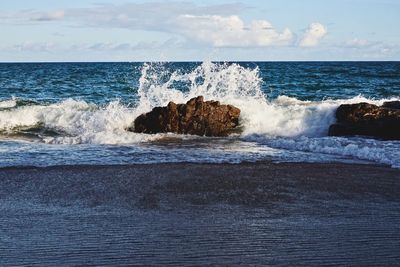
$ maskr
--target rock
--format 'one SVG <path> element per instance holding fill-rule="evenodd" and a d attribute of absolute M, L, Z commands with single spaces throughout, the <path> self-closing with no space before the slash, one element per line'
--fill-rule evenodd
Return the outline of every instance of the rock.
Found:
<path fill-rule="evenodd" d="M 387 101 L 389 102 L 384 102 L 382 106 L 382 107 L 394 109 L 400 109 L 400 101 Z"/>
<path fill-rule="evenodd" d="M 329 127 L 329 136 L 344 136 L 359 135 L 392 140 L 400 140 L 400 110 L 397 105 L 400 105 L 400 101 L 394 101 L 390 102 L 386 102 L 381 106 L 366 103 L 350 104 L 344 104 L 339 106 L 336 113 L 337 122 Z"/>
<path fill-rule="evenodd" d="M 186 134 L 212 136 L 226 136 L 238 125 L 239 121 L 240 109 L 230 105 L 222 105 L 217 101 L 204 101 L 202 95 L 189 100 L 186 104 L 176 104 L 172 101 L 165 107 L 156 107 L 150 112 L 141 115 L 135 119 L 133 128 L 129 128 L 128 130 L 140 133 L 149 133 L 149 134 L 170 132 L 182 134 Z"/>

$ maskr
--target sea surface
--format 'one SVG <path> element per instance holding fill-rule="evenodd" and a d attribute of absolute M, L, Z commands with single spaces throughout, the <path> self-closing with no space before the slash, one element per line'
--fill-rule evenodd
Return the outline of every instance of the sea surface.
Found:
<path fill-rule="evenodd" d="M 357 137 L 327 137 L 328 128 L 335 120 L 335 110 L 342 103 L 368 102 L 378 104 L 391 100 L 400 100 L 400 62 L 232 62 L 228 63 L 194 62 L 190 63 L 40 63 L 0 64 L 0 266 L 201 266 L 205 265 L 242 266 L 397 266 L 400 258 L 400 142 Z M 171 101 L 182 103 L 197 95 L 239 107 L 241 133 L 221 138 L 168 134 L 147 135 L 125 131 L 138 115 Z"/>
<path fill-rule="evenodd" d="M 0 166 L 40 166 L 90 164 L 113 164 L 183 162 L 235 163 L 248 161 L 299 162 L 350 162 L 388 165 L 396 168 L 400 167 L 400 142 L 375 140 L 361 137 L 344 138 L 327 136 L 329 125 L 335 122 L 335 110 L 340 104 L 363 102 L 379 104 L 391 100 L 400 100 L 400 62 L 235 62 L 224 63 L 202 62 L 179 63 L 0 63 Z M 201 94 L 207 100 L 218 100 L 223 103 L 232 104 L 241 109 L 240 122 L 242 133 L 223 138 L 214 138 L 169 134 L 146 135 L 125 131 L 139 114 L 150 111 L 155 106 L 165 105 L 170 101 L 181 103 Z"/>

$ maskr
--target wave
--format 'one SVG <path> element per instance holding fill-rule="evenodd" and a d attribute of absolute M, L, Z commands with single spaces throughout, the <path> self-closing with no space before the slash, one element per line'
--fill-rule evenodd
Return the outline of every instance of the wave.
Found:
<path fill-rule="evenodd" d="M 110 144 L 131 143 L 150 140 L 156 138 L 154 137 L 141 135 L 130 133 L 125 130 L 132 122 L 135 117 L 139 115 L 138 111 L 124 106 L 117 101 L 111 102 L 104 107 L 82 101 L 71 99 L 67 99 L 58 103 L 47 105 L 34 105 L 18 107 L 17 108 L 0 111 L 0 132 L 7 135 L 12 135 L 17 133 L 22 130 L 38 132 L 38 136 L 46 143 L 59 144 L 81 144 L 85 143 L 104 144 Z M 49 130 L 59 136 L 52 136 L 37 130 L 38 126 Z"/>
<path fill-rule="evenodd" d="M 9 99 L 0 100 L 0 111 L 2 110 L 6 110 L 11 109 L 17 107 L 29 105 L 34 105 L 38 104 L 38 102 L 33 100 L 16 98 L 17 97 L 11 97 L 13 98 Z"/>
<path fill-rule="evenodd" d="M 360 95 L 350 99 L 314 101 L 304 101 L 283 95 L 271 100 L 267 99 L 261 88 L 262 81 L 260 77 L 258 68 L 251 69 L 243 67 L 237 64 L 217 64 L 206 62 L 189 72 L 176 71 L 170 72 L 161 64 L 144 64 L 139 82 L 138 97 L 138 103 L 133 103 L 133 107 L 128 107 L 117 101 L 113 101 L 104 106 L 97 105 L 80 100 L 66 99 L 58 103 L 45 105 L 29 100 L 23 100 L 15 98 L 0 101 L 0 130 L 4 133 L 17 131 L 21 128 L 25 130 L 38 125 L 68 135 L 64 140 L 68 143 L 111 143 L 148 141 L 143 135 L 138 138 L 132 138 L 132 133 L 126 134 L 126 130 L 138 115 L 149 111 L 156 106 L 164 106 L 170 101 L 181 103 L 188 101 L 192 97 L 203 95 L 206 100 L 216 100 L 234 105 L 242 109 L 240 123 L 243 129 L 242 137 L 258 135 L 281 137 L 319 137 L 326 136 L 329 127 L 335 120 L 334 112 L 340 104 L 348 103 L 367 102 L 380 105 L 385 101 L 397 100 L 395 98 L 378 100 L 368 99 Z M 64 142 L 59 138 L 44 140 L 50 142 Z M 185 88 L 177 88 L 176 84 L 185 84 Z"/>
<path fill-rule="evenodd" d="M 335 120 L 334 113 L 339 104 L 365 102 L 381 105 L 386 101 L 398 100 L 394 98 L 376 100 L 366 98 L 360 95 L 350 99 L 315 101 L 303 101 L 284 95 L 272 100 L 268 100 L 261 88 L 262 81 L 260 77 L 258 68 L 251 69 L 243 67 L 237 64 L 216 64 L 207 62 L 188 73 L 182 73 L 178 71 L 170 73 L 161 66 L 155 66 L 151 64 L 145 64 L 142 70 L 142 75 L 140 79 L 140 87 L 138 92 L 140 96 L 140 110 L 148 111 L 155 106 L 164 106 L 170 101 L 185 102 L 191 98 L 202 94 L 206 100 L 216 100 L 234 105 L 241 109 L 241 124 L 244 129 L 243 135 L 261 134 L 269 136 L 284 136 L 288 137 L 303 136 L 313 137 L 326 135 L 329 127 Z M 186 91 L 176 88 L 176 83 L 184 83 L 188 87 Z"/>
<path fill-rule="evenodd" d="M 239 138 L 243 140 L 255 141 L 275 148 L 352 156 L 392 165 L 400 164 L 400 156 L 380 147 L 379 141 L 362 143 L 356 141 L 346 144 L 334 138 L 326 137 L 330 125 L 335 122 L 335 110 L 340 104 L 349 103 L 366 102 L 380 105 L 385 101 L 399 100 L 399 98 L 383 99 L 369 99 L 360 95 L 350 99 L 314 101 L 304 101 L 283 95 L 273 99 L 268 99 L 261 89 L 262 82 L 258 68 L 251 69 L 235 64 L 218 64 L 206 62 L 187 72 L 179 70 L 171 72 L 163 64 L 144 64 L 139 82 L 138 101 L 131 106 L 127 106 L 118 101 L 113 101 L 105 105 L 98 105 L 75 99 L 67 99 L 51 104 L 42 104 L 28 100 L 22 101 L 16 98 L 0 101 L 0 134 L 5 135 L 15 135 L 19 133 L 33 135 L 42 142 L 53 144 L 128 144 L 146 142 L 163 138 L 164 134 L 154 135 L 139 134 L 125 131 L 139 114 L 150 111 L 154 106 L 165 106 L 170 100 L 181 104 L 198 95 L 203 95 L 206 100 L 216 100 L 234 105 L 241 109 L 240 123 L 243 130 Z M 389 159 L 394 156 L 398 158 L 393 161 Z"/>
<path fill-rule="evenodd" d="M 17 106 L 17 102 L 15 98 L 10 99 L 1 101 L 0 102 L 0 109 L 5 109 L 12 108 L 16 106 Z"/>
<path fill-rule="evenodd" d="M 279 137 L 271 138 L 254 135 L 244 138 L 248 141 L 252 141 L 265 146 L 275 149 L 279 149 L 288 151 L 290 155 L 283 157 L 283 161 L 326 161 L 326 155 L 333 156 L 332 160 L 343 160 L 345 161 L 354 159 L 364 161 L 373 162 L 379 164 L 388 165 L 396 168 L 400 168 L 400 141 L 385 141 L 355 137 L 348 138 L 342 137 L 309 137 L 303 136 L 292 138 Z M 304 152 L 307 154 L 297 155 L 297 152 Z M 309 153 L 313 153 L 311 158 Z"/>

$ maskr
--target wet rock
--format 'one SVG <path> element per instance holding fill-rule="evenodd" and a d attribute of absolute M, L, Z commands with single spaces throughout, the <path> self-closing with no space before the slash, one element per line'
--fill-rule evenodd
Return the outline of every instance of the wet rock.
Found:
<path fill-rule="evenodd" d="M 400 101 L 387 101 L 389 102 L 384 102 L 382 106 L 382 107 L 394 109 L 399 109 L 400 111 Z"/>
<path fill-rule="evenodd" d="M 386 102 L 381 106 L 366 103 L 350 104 L 344 104 L 339 106 L 336 113 L 337 122 L 329 127 L 329 136 L 344 136 L 359 135 L 391 140 L 400 140 L 400 101 L 393 101 L 391 102 Z"/>
<path fill-rule="evenodd" d="M 188 134 L 204 136 L 225 136 L 232 132 L 238 125 L 239 121 L 240 109 L 230 105 L 222 105 L 217 101 L 204 101 L 202 95 L 189 100 L 186 104 L 176 104 L 172 101 L 165 107 L 156 107 L 150 112 L 141 115 L 135 119 L 134 126 L 127 130 L 142 133 L 150 133 L 148 134 L 171 132 L 181 134 Z"/>

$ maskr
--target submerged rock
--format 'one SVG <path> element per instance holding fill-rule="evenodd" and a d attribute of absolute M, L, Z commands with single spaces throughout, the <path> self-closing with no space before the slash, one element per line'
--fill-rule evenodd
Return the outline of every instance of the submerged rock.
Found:
<path fill-rule="evenodd" d="M 329 127 L 329 136 L 347 136 L 356 135 L 369 136 L 377 138 L 395 140 L 400 140 L 400 101 L 393 101 L 391 102 L 386 102 L 381 106 L 366 103 L 350 104 L 344 104 L 339 106 L 336 113 L 337 122 Z"/>
<path fill-rule="evenodd" d="M 202 95 L 189 100 L 186 104 L 176 104 L 172 101 L 165 107 L 156 107 L 150 112 L 141 115 L 134 120 L 134 127 L 129 128 L 128 130 L 140 133 L 149 133 L 149 134 L 170 132 L 182 134 L 188 134 L 204 136 L 226 136 L 238 125 L 239 121 L 240 109 L 230 105 L 222 105 L 217 101 L 204 101 Z"/>

